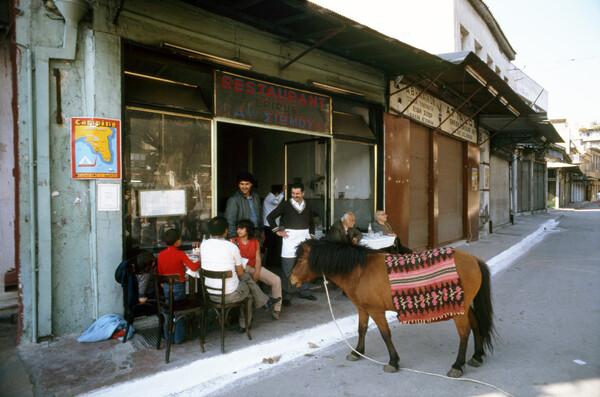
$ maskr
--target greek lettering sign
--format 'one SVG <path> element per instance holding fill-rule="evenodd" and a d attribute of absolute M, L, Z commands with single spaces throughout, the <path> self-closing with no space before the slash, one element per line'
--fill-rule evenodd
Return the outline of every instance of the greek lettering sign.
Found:
<path fill-rule="evenodd" d="M 450 105 L 426 93 L 422 95 L 407 108 L 408 106 L 422 91 L 415 87 L 411 87 L 391 96 L 389 106 L 399 112 L 404 112 L 405 116 L 423 124 L 436 128 L 443 121 L 445 122 L 440 126 L 440 130 L 471 142 L 477 143 L 477 131 L 473 120 L 459 112 L 453 112 L 454 108 Z M 391 81 L 390 91 L 393 92 L 406 86 L 401 83 L 397 89 Z"/>
<path fill-rule="evenodd" d="M 222 72 L 216 72 L 216 101 L 215 110 L 216 116 L 237 120 L 314 132 L 331 133 L 330 119 L 331 98 L 329 97 L 230 74 Z"/>
<path fill-rule="evenodd" d="M 72 178 L 77 179 L 121 179 L 121 146 L 120 141 L 121 137 L 120 120 L 116 120 L 100 118 L 72 117 L 71 122 L 71 164 Z"/>

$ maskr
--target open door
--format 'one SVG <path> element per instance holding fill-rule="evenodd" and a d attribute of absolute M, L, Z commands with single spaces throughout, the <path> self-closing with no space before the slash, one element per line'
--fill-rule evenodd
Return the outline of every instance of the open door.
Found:
<path fill-rule="evenodd" d="M 294 183 L 300 182 L 305 186 L 305 193 L 304 199 L 311 204 L 315 220 L 316 232 L 316 237 L 320 237 L 321 233 L 325 233 L 329 224 L 329 210 L 328 206 L 329 198 L 329 164 L 330 140 L 325 138 L 318 138 L 287 142 L 285 144 L 285 183 L 288 188 L 286 192 L 286 200 L 290 197 L 290 186 Z"/>

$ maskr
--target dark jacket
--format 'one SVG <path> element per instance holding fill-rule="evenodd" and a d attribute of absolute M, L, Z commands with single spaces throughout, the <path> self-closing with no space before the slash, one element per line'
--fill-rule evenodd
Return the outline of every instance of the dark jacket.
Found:
<path fill-rule="evenodd" d="M 127 259 L 120 263 L 115 272 L 115 280 L 122 286 L 123 292 L 124 308 L 132 309 L 134 305 L 138 303 L 139 296 L 137 278 L 130 268 L 133 264 L 134 259 Z"/>
<path fill-rule="evenodd" d="M 348 229 L 347 234 L 341 220 L 334 223 L 329 230 L 326 237 L 327 239 L 335 241 L 352 243 L 352 239 L 356 237 L 359 242 L 362 239 L 363 235 L 357 228 L 353 227 Z"/>
<path fill-rule="evenodd" d="M 239 190 L 229 198 L 226 205 L 225 216 L 229 224 L 228 231 L 228 238 L 237 237 L 236 228 L 236 223 L 242 219 L 251 219 L 249 200 L 243 196 L 242 192 Z M 263 232 L 262 219 L 262 207 L 260 197 L 256 191 L 253 188 L 250 192 L 253 198 L 252 201 L 257 216 L 258 224 L 257 230 L 261 235 Z"/>

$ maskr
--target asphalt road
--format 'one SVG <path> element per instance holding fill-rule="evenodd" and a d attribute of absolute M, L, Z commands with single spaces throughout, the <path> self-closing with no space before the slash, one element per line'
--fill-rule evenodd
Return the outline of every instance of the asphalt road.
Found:
<path fill-rule="evenodd" d="M 313 353 L 288 363 L 278 364 L 230 384 L 209 396 L 434 396 L 499 396 L 505 394 L 489 386 L 466 381 L 472 379 L 493 385 L 514 396 L 600 396 L 600 210 L 597 204 L 591 203 L 582 208 L 564 213 L 556 230 L 546 235 L 545 239 L 520 258 L 507 269 L 495 275 L 492 280 L 496 327 L 499 335 L 493 353 L 484 358 L 484 365 L 478 369 L 466 366 L 462 382 L 409 371 L 413 370 L 445 375 L 455 358 L 459 342 L 453 321 L 423 325 L 403 325 L 394 320 L 390 325 L 394 343 L 400 355 L 402 370 L 394 374 L 385 373 L 381 365 L 365 360 L 351 362 L 344 360 L 350 348 L 342 341 L 328 348 L 315 348 Z M 378 331 L 372 328 L 367 335 L 366 354 L 379 362 L 388 362 L 388 355 Z M 471 357 L 473 347 L 471 338 L 467 358 Z M 202 394 L 201 390 L 193 390 L 190 395 Z M 348 342 L 356 345 L 356 336 Z"/>

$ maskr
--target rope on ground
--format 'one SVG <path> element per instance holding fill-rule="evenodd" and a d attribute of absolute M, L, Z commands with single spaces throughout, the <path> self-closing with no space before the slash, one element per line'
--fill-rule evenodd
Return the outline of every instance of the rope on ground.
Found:
<path fill-rule="evenodd" d="M 510 397 L 514 397 L 511 394 L 494 385 L 481 381 L 469 378 L 454 378 L 443 375 L 417 370 L 401 367 L 400 370 L 432 376 L 451 380 L 475 383 L 490 387 Z M 323 285 L 324 285 L 329 307 L 333 320 L 344 341 L 350 348 L 354 352 L 360 356 L 368 360 L 381 365 L 388 365 L 385 363 L 383 363 L 366 356 L 353 348 L 345 337 L 343 332 L 339 326 L 333 312 L 329 294 L 327 285 L 328 281 L 323 273 Z"/>

